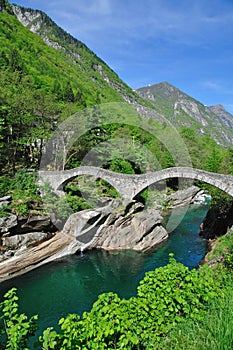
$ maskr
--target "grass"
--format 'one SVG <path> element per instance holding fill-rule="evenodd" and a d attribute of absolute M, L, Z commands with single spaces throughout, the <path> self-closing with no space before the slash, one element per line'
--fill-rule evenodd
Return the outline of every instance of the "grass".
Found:
<path fill-rule="evenodd" d="M 156 349 L 161 350 L 226 350 L 233 349 L 233 273 L 232 268 L 233 264 L 229 264 L 229 257 L 231 262 L 233 254 L 233 229 L 230 229 L 227 234 L 221 237 L 216 240 L 214 248 L 208 256 L 207 262 L 211 264 L 214 260 L 216 265 L 214 265 L 216 280 L 221 281 L 222 289 L 223 294 L 215 298 L 209 303 L 208 308 L 200 321 L 195 321 L 191 319 L 186 319 L 172 329 L 171 332 L 166 335 L 161 343 L 156 345 Z M 219 257 L 223 258 L 221 263 L 217 262 Z"/>
<path fill-rule="evenodd" d="M 233 228 L 232 228 L 228 230 L 227 234 L 218 238 L 214 243 L 210 253 L 208 253 L 206 258 L 206 262 L 210 264 L 213 260 L 214 261 L 218 260 L 218 258 L 222 258 L 224 260 L 233 253 Z"/>
<path fill-rule="evenodd" d="M 160 345 L 158 349 L 169 350 L 228 350 L 233 348 L 233 291 L 231 286 L 232 284 L 232 276 L 230 282 L 225 291 L 225 296 L 222 298 L 219 297 L 212 301 L 208 310 L 200 322 L 196 322 L 189 319 L 179 324 L 179 326 L 173 329 L 167 336 Z"/>

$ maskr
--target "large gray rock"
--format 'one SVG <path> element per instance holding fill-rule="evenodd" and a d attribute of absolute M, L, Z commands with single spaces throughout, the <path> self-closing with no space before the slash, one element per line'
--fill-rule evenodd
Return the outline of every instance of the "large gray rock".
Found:
<path fill-rule="evenodd" d="M 17 226 L 14 226 L 14 228 L 10 230 L 12 235 L 17 234 L 35 232 L 40 232 L 38 231 L 45 232 L 54 232 L 58 229 L 53 225 L 49 216 L 41 216 L 37 215 L 39 216 L 33 216 L 25 218 L 20 218 L 19 217 Z"/>
<path fill-rule="evenodd" d="M 4 217 L 0 218 L 0 234 L 6 234 L 12 229 L 17 226 L 18 222 L 17 220 L 17 216 L 13 214 L 8 217 Z"/>
<path fill-rule="evenodd" d="M 167 199 L 170 204 L 169 207 L 171 209 L 181 206 L 189 205 L 189 204 L 193 203 L 194 199 L 194 198 L 200 190 L 197 186 L 192 186 L 188 188 L 183 190 L 180 190 L 168 196 Z"/>
<path fill-rule="evenodd" d="M 26 247 L 25 248 L 36 243 L 38 243 L 50 237 L 51 235 L 46 234 L 48 233 L 38 232 L 32 232 L 32 233 L 16 235 L 2 238 L 2 246 L 7 248 L 8 249 L 14 250 L 21 249 L 22 247 Z"/>
<path fill-rule="evenodd" d="M 9 195 L 5 196 L 0 198 L 0 202 L 5 202 L 6 201 L 10 202 L 11 200 L 11 196 Z"/>
<path fill-rule="evenodd" d="M 1 197 L 0 200 L 0 208 L 2 208 L 2 207 L 10 204 L 11 202 L 11 196 L 3 196 L 5 197 Z"/>
<path fill-rule="evenodd" d="M 16 255 L 13 250 L 8 250 L 5 254 L 5 260 L 1 261 L 1 256 L 0 259 L 0 282 L 13 277 L 24 273 L 42 265 L 46 263 L 67 255 L 72 254 L 73 251 L 71 249 L 73 243 L 76 245 L 76 251 L 77 249 L 77 242 L 71 242 L 73 241 L 72 237 L 61 233 L 56 233 L 52 238 L 45 241 L 29 249 L 23 250 L 18 250 Z"/>
<path fill-rule="evenodd" d="M 147 250 L 164 241 L 168 238 L 168 234 L 161 224 L 163 219 L 159 212 L 154 209 L 144 209 L 142 204 L 136 203 L 129 208 L 125 214 L 124 209 L 122 213 L 112 210 L 112 207 L 108 206 L 92 210 L 87 210 L 71 215 L 64 227 L 63 234 L 74 236 L 81 245 L 81 249 L 90 249 L 99 248 L 109 250 L 116 250 L 131 249 L 141 251 Z"/>
<path fill-rule="evenodd" d="M 126 216 L 127 217 L 122 216 L 117 219 L 112 225 L 108 225 L 98 232 L 98 236 L 95 241 L 90 246 L 109 250 L 120 249 L 130 249 L 140 251 L 144 251 L 152 248 L 156 245 L 161 243 L 167 239 L 168 237 L 166 230 L 162 227 L 161 223 L 163 219 L 160 214 L 158 210 L 148 209 L 138 213 L 132 213 Z"/>

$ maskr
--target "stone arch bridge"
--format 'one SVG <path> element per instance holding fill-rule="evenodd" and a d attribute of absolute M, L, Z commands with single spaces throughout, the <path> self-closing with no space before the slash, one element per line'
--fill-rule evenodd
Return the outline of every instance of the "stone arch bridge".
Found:
<path fill-rule="evenodd" d="M 203 181 L 220 189 L 233 196 L 233 176 L 208 172 L 203 170 L 186 167 L 173 167 L 150 173 L 137 175 L 116 173 L 108 170 L 92 166 L 82 166 L 70 170 L 58 171 L 39 171 L 39 183 L 42 184 L 48 182 L 50 183 L 54 191 L 58 193 L 62 190 L 64 185 L 72 179 L 78 176 L 85 175 L 93 175 L 96 179 L 100 178 L 105 180 L 115 188 L 124 200 L 132 200 L 136 195 L 149 186 L 160 181 L 172 178 L 184 178 Z"/>

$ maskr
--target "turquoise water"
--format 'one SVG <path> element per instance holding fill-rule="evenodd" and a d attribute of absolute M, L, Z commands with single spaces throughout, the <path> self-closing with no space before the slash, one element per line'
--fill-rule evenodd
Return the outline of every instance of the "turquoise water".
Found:
<path fill-rule="evenodd" d="M 192 206 L 187 212 L 182 222 L 171 234 L 167 243 L 155 251 L 151 251 L 146 253 L 139 253 L 131 251 L 118 252 L 93 251 L 68 257 L 39 268 L 26 274 L 0 284 L 0 292 L 1 300 L 4 293 L 11 287 L 17 287 L 20 300 L 20 311 L 25 313 L 30 316 L 35 314 L 39 314 L 39 321 L 40 329 L 44 329 L 50 326 L 55 326 L 60 318 L 70 313 L 80 313 L 90 310 L 92 304 L 100 293 L 111 291 L 118 293 L 120 297 L 127 298 L 135 294 L 139 280 L 142 279 L 146 271 L 152 270 L 160 266 L 167 264 L 169 258 L 168 253 L 173 252 L 177 260 L 190 267 L 196 267 L 204 256 L 206 251 L 206 242 L 198 236 L 200 224 L 208 209 L 208 206 Z M 173 212 L 174 218 L 181 216 L 181 209 L 177 209 Z"/>

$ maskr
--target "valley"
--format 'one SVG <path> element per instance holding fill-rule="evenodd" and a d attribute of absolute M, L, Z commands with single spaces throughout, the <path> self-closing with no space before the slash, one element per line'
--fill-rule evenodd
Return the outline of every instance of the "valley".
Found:
<path fill-rule="evenodd" d="M 42 312 L 38 347 L 44 350 L 103 349 L 151 349 L 163 342 L 166 336 L 171 343 L 170 332 L 185 320 L 200 322 L 211 307 L 210 302 L 229 294 L 230 282 L 224 277 L 232 275 L 233 248 L 231 236 L 233 201 L 232 195 L 233 157 L 233 116 L 220 104 L 208 107 L 167 82 L 134 89 L 129 86 L 100 58 L 83 43 L 63 30 L 44 12 L 10 4 L 7 0 L 0 0 L 0 245 L 0 279 L 1 300 L 9 288 L 17 286 L 22 302 L 19 312 L 14 288 L 9 292 L 1 306 L 5 327 L 0 324 L 4 334 L 1 340 L 3 348 L 25 349 L 32 346 L 32 340 L 28 341 L 35 332 L 35 319 L 21 318 L 20 314 L 30 298 L 28 314 L 32 318 L 38 307 L 37 295 L 43 295 L 39 303 L 47 305 Z M 201 262 L 210 247 L 222 239 L 225 245 L 208 266 L 200 267 Z M 73 300 L 71 309 L 65 307 L 68 300 Z M 59 328 L 56 322 L 62 317 Z M 202 200 L 195 199 L 198 193 Z"/>

